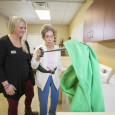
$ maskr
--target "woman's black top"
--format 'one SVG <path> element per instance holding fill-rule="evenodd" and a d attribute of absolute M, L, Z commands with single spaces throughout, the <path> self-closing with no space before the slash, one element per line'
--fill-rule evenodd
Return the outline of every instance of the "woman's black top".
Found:
<path fill-rule="evenodd" d="M 30 61 L 31 60 L 30 53 L 27 53 L 22 50 L 22 48 L 18 48 L 13 45 L 8 36 L 8 35 L 1 38 L 0 39 L 0 82 L 7 81 L 6 80 L 11 84 L 15 86 L 14 87 L 18 90 L 16 90 L 16 94 L 12 96 L 10 96 L 6 94 L 4 89 L 2 85 L 1 86 L 1 82 L 0 85 L 0 92 L 3 92 L 4 96 L 7 98 L 19 99 L 24 93 L 25 88 L 24 87 L 24 82 L 28 81 L 26 80 L 31 80 L 34 86 L 34 83 L 35 85 L 34 78 L 31 66 Z M 27 41 L 24 43 L 26 44 L 28 51 L 29 49 L 29 47 Z"/>

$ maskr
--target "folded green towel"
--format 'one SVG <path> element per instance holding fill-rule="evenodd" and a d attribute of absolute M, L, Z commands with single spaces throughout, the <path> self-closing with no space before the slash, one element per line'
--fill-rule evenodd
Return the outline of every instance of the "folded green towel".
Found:
<path fill-rule="evenodd" d="M 72 65 L 68 67 L 66 71 L 64 73 L 61 79 L 61 87 L 65 94 L 68 95 L 69 100 L 70 104 L 70 112 L 104 112 L 105 110 L 104 105 L 104 101 L 102 89 L 101 83 L 100 79 L 99 66 L 98 60 L 94 52 L 90 46 L 86 44 L 86 45 L 83 44 L 79 42 L 75 39 L 74 39 L 72 40 L 71 40 L 64 42 L 64 44 L 67 50 L 72 62 Z"/>

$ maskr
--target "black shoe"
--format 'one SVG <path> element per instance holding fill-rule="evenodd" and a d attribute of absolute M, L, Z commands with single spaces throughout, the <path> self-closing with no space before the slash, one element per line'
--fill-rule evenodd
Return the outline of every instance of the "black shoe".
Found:
<path fill-rule="evenodd" d="M 39 115 L 38 112 L 32 112 L 32 110 L 25 110 L 25 114 L 23 115 Z"/>

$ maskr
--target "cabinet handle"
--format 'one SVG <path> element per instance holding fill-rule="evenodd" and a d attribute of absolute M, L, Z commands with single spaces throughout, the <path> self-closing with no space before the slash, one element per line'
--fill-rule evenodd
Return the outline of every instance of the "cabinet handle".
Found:
<path fill-rule="evenodd" d="M 91 38 L 94 38 L 94 32 L 95 31 L 91 30 Z"/>
<path fill-rule="evenodd" d="M 92 30 L 88 32 L 88 39 L 93 39 L 94 37 L 94 31 Z"/>
<path fill-rule="evenodd" d="M 92 32 L 88 32 L 88 39 L 90 39 L 91 35 L 90 33 Z"/>

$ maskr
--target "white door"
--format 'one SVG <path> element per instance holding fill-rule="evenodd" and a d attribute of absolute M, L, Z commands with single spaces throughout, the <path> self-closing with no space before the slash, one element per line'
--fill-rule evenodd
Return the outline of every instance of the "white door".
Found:
<path fill-rule="evenodd" d="M 27 36 L 27 40 L 29 44 L 30 49 L 30 53 L 34 53 L 33 52 L 37 46 L 43 44 L 44 42 L 44 41 L 41 36 L 41 34 L 28 34 Z"/>

